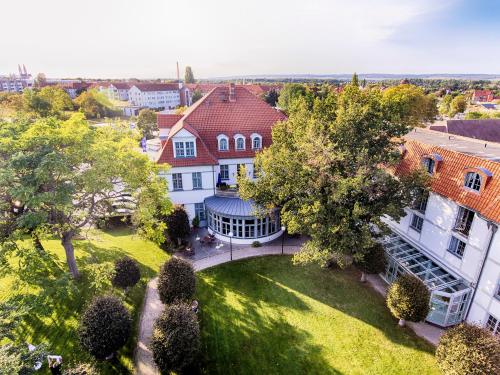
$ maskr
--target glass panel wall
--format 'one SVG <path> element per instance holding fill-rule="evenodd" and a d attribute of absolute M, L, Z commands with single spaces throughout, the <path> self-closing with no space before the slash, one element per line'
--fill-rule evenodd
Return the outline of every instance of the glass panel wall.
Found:
<path fill-rule="evenodd" d="M 235 238 L 250 239 L 266 237 L 276 233 L 280 230 L 280 221 L 278 213 L 274 214 L 273 217 L 267 216 L 261 218 L 251 217 L 233 217 L 228 215 L 224 215 L 213 212 L 207 208 L 208 226 L 215 232 L 226 236 L 232 231 Z"/>
<path fill-rule="evenodd" d="M 448 272 L 446 269 L 431 259 L 423 252 L 410 244 L 397 235 L 393 233 L 384 239 L 383 243 L 388 259 L 388 264 L 385 273 L 382 275 L 386 282 L 391 283 L 396 280 L 399 276 L 406 273 L 410 273 L 421 279 L 431 292 L 431 297 L 430 302 L 431 308 L 426 320 L 430 322 L 444 327 L 453 325 L 462 321 L 467 307 L 470 302 L 471 288 L 461 279 Z"/>

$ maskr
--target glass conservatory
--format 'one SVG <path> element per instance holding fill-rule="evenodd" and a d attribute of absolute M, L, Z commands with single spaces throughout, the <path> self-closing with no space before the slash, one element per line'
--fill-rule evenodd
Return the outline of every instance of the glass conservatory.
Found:
<path fill-rule="evenodd" d="M 281 233 L 279 210 L 274 211 L 272 215 L 255 215 L 259 212 L 255 205 L 250 201 L 245 201 L 236 197 L 227 197 L 213 196 L 205 199 L 205 205 L 208 223 L 208 229 L 222 240 L 228 241 L 229 232 L 233 234 L 232 238 L 234 243 L 251 243 L 256 240 L 262 242 L 266 242 L 278 237 Z"/>
<path fill-rule="evenodd" d="M 426 255 L 422 251 L 411 245 L 396 234 L 393 233 L 384 239 L 383 244 L 388 256 L 388 265 L 385 273 L 383 276 L 386 282 L 391 283 L 399 276 L 405 273 L 410 273 L 420 278 L 429 289 L 431 293 L 431 298 L 430 302 L 431 310 L 425 321 L 444 327 L 452 326 L 462 321 L 470 300 L 472 289 L 468 286 L 464 280 L 450 273 L 444 268 Z"/>

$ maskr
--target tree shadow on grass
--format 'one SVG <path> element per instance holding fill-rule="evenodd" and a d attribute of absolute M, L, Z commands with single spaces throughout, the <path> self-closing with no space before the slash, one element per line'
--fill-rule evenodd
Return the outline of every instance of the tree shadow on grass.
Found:
<path fill-rule="evenodd" d="M 331 367 L 323 357 L 319 346 L 311 343 L 311 334 L 294 326 L 281 316 L 265 314 L 264 310 L 281 308 L 307 310 L 307 306 L 292 293 L 282 286 L 262 278 L 259 283 L 259 290 L 266 289 L 271 296 L 267 298 L 255 298 L 256 291 L 252 291 L 252 283 L 245 277 L 241 278 L 247 281 L 246 285 L 234 285 L 226 282 L 227 278 L 222 275 L 212 273 L 209 278 L 198 278 L 198 298 L 202 301 L 200 316 L 202 331 L 202 350 L 204 357 L 202 364 L 202 372 L 213 374 L 321 374 L 341 374 L 341 372 Z M 286 301 L 284 306 L 275 304 L 274 300 Z"/>

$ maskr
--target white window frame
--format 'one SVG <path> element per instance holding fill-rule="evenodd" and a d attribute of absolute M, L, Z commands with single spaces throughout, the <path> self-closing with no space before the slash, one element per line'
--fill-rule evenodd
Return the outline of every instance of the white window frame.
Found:
<path fill-rule="evenodd" d="M 252 149 L 255 150 L 263 149 L 262 148 L 262 136 L 260 134 L 254 133 L 252 134 L 251 135 Z M 254 147 L 254 143 L 255 139 L 259 139 L 259 146 L 258 148 Z"/>
<path fill-rule="evenodd" d="M 197 154 L 196 149 L 196 140 L 194 139 L 177 139 L 177 141 L 174 137 L 173 143 L 174 158 L 195 158 Z M 193 151 L 193 155 L 187 155 L 188 147 L 186 146 L 190 143 L 194 144 L 193 145 L 193 147 L 188 149 Z M 177 151 L 177 147 L 175 146 L 178 144 L 182 144 L 182 155 L 179 155 Z"/>
<path fill-rule="evenodd" d="M 229 151 L 229 139 L 226 135 L 222 134 L 221 134 L 217 136 L 218 144 L 218 150 L 221 151 Z M 221 141 L 224 140 L 226 141 L 226 148 L 221 148 Z"/>
<path fill-rule="evenodd" d="M 435 160 L 433 158 L 429 157 L 424 157 L 424 160 L 423 158 L 422 163 L 427 173 L 428 173 L 431 175 L 433 175 L 435 170 L 436 164 Z"/>
<path fill-rule="evenodd" d="M 203 188 L 202 175 L 202 173 L 200 172 L 193 172 L 192 174 L 192 178 L 193 190 L 199 190 Z M 199 185 L 195 186 L 195 181 L 199 181 Z M 198 178 L 199 176 L 199 180 Z"/>
<path fill-rule="evenodd" d="M 183 189 L 183 182 L 182 173 L 172 173 L 172 187 L 173 191 L 182 191 Z M 175 188 L 176 183 L 176 181 L 178 185 L 180 182 L 180 188 L 179 185 L 176 187 Z M 180 180 L 175 178 L 179 176 L 180 176 Z"/>
<path fill-rule="evenodd" d="M 219 168 L 220 168 L 220 172 L 221 180 L 229 180 L 229 165 L 225 164 L 221 164 Z M 222 169 L 225 167 L 225 172 L 227 172 L 227 177 L 224 177 Z"/>
<path fill-rule="evenodd" d="M 483 182 L 480 174 L 476 172 L 471 171 L 466 173 L 464 181 L 464 187 L 472 191 L 479 192 L 481 191 L 481 187 Z M 475 187 L 478 182 L 477 190 Z"/>
<path fill-rule="evenodd" d="M 450 242 L 447 251 L 457 257 L 463 259 L 464 254 L 465 256 L 465 251 L 467 246 L 466 242 L 455 236 L 451 236 Z M 461 242 L 462 243 L 464 244 L 462 254 L 459 253 L 458 250 Z"/>
<path fill-rule="evenodd" d="M 413 214 L 412 219 L 411 217 L 410 228 L 420 233 L 422 231 L 424 220 L 422 217 L 416 214 Z"/>
<path fill-rule="evenodd" d="M 240 134 L 236 134 L 234 137 L 235 146 L 235 150 L 238 151 L 242 151 L 246 149 L 246 140 L 244 136 Z M 238 141 L 241 140 L 243 141 L 243 146 L 242 148 L 238 147 Z"/>
<path fill-rule="evenodd" d="M 496 336 L 500 336 L 500 319 L 498 319 L 494 316 L 488 313 L 488 315 L 485 324 L 485 328 L 491 332 L 492 332 L 492 334 Z"/>
<path fill-rule="evenodd" d="M 200 221 L 204 221 L 206 220 L 206 216 L 205 207 L 203 202 L 199 202 L 201 203 L 195 203 L 194 206 L 195 216 L 197 216 Z M 198 208 L 197 206 L 198 204 Z M 200 206 L 201 204 L 201 208 Z"/>

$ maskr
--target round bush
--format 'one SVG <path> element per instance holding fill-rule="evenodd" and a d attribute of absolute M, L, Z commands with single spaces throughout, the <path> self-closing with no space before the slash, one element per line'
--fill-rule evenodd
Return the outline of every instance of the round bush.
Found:
<path fill-rule="evenodd" d="M 251 245 L 252 247 L 257 248 L 262 246 L 262 244 L 258 241 L 253 241 Z"/>
<path fill-rule="evenodd" d="M 387 296 L 387 304 L 392 314 L 400 320 L 401 326 L 406 320 L 414 322 L 424 321 L 429 312 L 429 306 L 430 292 L 422 281 L 416 277 L 409 274 L 404 274 L 397 279 L 390 287 Z"/>
<path fill-rule="evenodd" d="M 158 289 L 161 301 L 165 304 L 170 304 L 178 300 L 183 301 L 191 299 L 195 292 L 195 284 L 196 280 L 193 268 L 189 262 L 173 257 L 161 267 L 158 279 Z"/>
<path fill-rule="evenodd" d="M 128 257 L 125 257 L 120 259 L 115 262 L 115 270 L 114 275 L 112 280 L 112 284 L 117 287 L 124 288 L 132 287 L 139 281 L 141 276 L 139 267 L 136 261 Z"/>
<path fill-rule="evenodd" d="M 377 243 L 371 247 L 367 249 L 362 259 L 355 261 L 356 266 L 363 272 L 369 274 L 377 274 L 382 272 L 386 270 L 387 261 L 385 251 L 382 245 Z"/>
<path fill-rule="evenodd" d="M 180 240 L 188 236 L 191 232 L 189 221 L 189 217 L 183 206 L 176 205 L 171 213 L 163 218 L 163 220 L 167 226 L 166 231 L 167 236 L 173 242 L 180 244 Z"/>
<path fill-rule="evenodd" d="M 150 345 L 153 355 L 154 361 L 162 373 L 169 373 L 173 371 L 180 373 L 192 367 L 195 363 L 198 357 L 200 349 L 200 333 L 199 324 L 196 315 L 188 304 L 184 303 L 179 303 L 167 306 L 161 316 L 155 323 Z"/>
<path fill-rule="evenodd" d="M 447 330 L 441 337 L 439 344 L 436 350 L 436 358 L 438 366 L 444 375 L 469 375 L 500 374 L 500 341 L 488 331 L 480 327 L 464 323 Z"/>
<path fill-rule="evenodd" d="M 81 345 L 92 355 L 98 359 L 104 359 L 112 354 L 122 347 L 127 341 L 130 335 L 131 329 L 131 320 L 129 312 L 118 298 L 111 296 L 95 297 L 82 316 L 79 329 L 79 336 Z"/>

